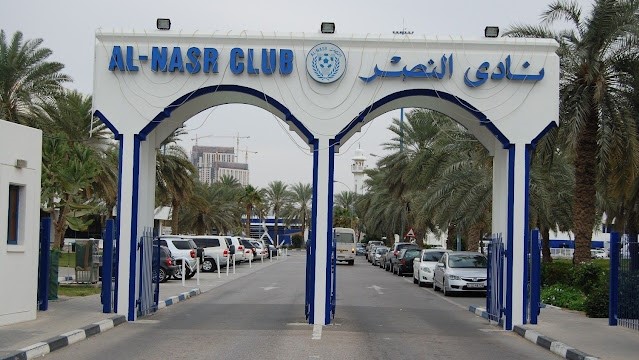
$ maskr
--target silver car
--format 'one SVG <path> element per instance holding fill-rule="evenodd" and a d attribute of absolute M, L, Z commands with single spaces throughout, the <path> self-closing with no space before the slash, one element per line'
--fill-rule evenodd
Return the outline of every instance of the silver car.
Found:
<path fill-rule="evenodd" d="M 434 290 L 441 289 L 445 297 L 454 292 L 475 291 L 486 291 L 487 281 L 487 258 L 483 254 L 475 252 L 448 252 L 443 254 L 434 271 L 433 282 Z"/>

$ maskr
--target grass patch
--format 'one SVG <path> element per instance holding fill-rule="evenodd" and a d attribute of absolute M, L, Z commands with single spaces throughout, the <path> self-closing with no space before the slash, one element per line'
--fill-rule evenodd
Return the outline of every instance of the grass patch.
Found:
<path fill-rule="evenodd" d="M 543 303 L 556 306 L 567 309 L 581 311 L 585 311 L 585 306 L 586 296 L 578 289 L 568 286 L 559 284 L 543 288 L 542 290 L 541 297 Z"/>
<path fill-rule="evenodd" d="M 99 286 L 87 285 L 60 285 L 58 291 L 58 295 L 73 297 L 84 296 L 88 296 L 101 293 L 101 289 Z"/>

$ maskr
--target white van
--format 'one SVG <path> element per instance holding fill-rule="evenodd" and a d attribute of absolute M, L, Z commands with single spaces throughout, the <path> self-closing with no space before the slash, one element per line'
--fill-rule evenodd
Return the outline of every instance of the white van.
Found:
<path fill-rule="evenodd" d="M 356 242 L 355 231 L 350 228 L 333 228 L 333 237 L 336 244 L 336 251 L 337 261 L 343 261 L 348 262 L 349 265 L 354 265 L 355 258 L 356 254 Z"/>

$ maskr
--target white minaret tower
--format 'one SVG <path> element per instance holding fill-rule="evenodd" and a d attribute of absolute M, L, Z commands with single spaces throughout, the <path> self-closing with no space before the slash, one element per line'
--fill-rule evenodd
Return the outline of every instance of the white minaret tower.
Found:
<path fill-rule="evenodd" d="M 351 166 L 351 171 L 354 177 L 354 192 L 359 195 L 363 194 L 364 177 L 365 177 L 364 171 L 366 168 L 365 164 L 366 158 L 363 151 L 359 147 L 355 152 L 353 159 L 352 157 L 353 163 Z"/>

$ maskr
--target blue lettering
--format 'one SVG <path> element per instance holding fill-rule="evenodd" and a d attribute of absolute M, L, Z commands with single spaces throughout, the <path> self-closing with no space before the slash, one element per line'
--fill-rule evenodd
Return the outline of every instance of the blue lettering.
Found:
<path fill-rule="evenodd" d="M 206 73 L 212 72 L 213 73 L 218 73 L 218 51 L 214 48 L 204 48 L 203 63 L 203 72 Z"/>
<path fill-rule="evenodd" d="M 247 72 L 250 74 L 259 74 L 259 69 L 255 69 L 253 64 L 254 56 L 254 49 L 248 49 L 247 69 Z"/>
<path fill-rule="evenodd" d="M 127 46 L 126 62 L 126 66 L 128 71 L 132 71 L 134 72 L 139 70 L 138 66 L 134 65 L 133 60 L 134 50 L 132 46 Z"/>
<path fill-rule="evenodd" d="M 174 47 L 173 50 L 170 61 L 168 71 L 173 73 L 176 69 L 180 72 L 184 72 L 183 60 L 182 59 L 181 48 L 179 47 Z"/>
<path fill-rule="evenodd" d="M 201 53 L 200 49 L 195 47 L 192 47 L 187 50 L 187 56 L 190 62 L 186 64 L 186 68 L 189 73 L 194 74 L 199 72 L 201 68 L 201 66 L 199 60 Z"/>
<path fill-rule="evenodd" d="M 244 53 L 242 49 L 240 48 L 233 48 L 230 53 L 230 68 L 233 74 L 241 74 L 244 70 L 244 64 L 240 61 L 237 60 L 240 59 L 244 58 Z"/>
<path fill-rule="evenodd" d="M 263 73 L 267 75 L 272 75 L 276 68 L 276 49 L 262 49 L 261 68 Z"/>
<path fill-rule="evenodd" d="M 281 49 L 280 52 L 280 74 L 287 75 L 291 73 L 292 73 L 293 67 L 293 51 L 289 49 Z"/>
<path fill-rule="evenodd" d="M 168 51 L 167 47 L 163 47 L 160 49 L 157 47 L 153 47 L 152 50 L 151 65 L 152 71 L 157 72 L 158 70 L 163 72 L 167 72 L 167 63 Z"/>
<path fill-rule="evenodd" d="M 114 46 L 113 48 L 111 57 L 108 69 L 113 72 L 116 68 L 121 71 L 125 71 L 125 70 L 122 53 L 121 48 L 120 46 Z"/>

